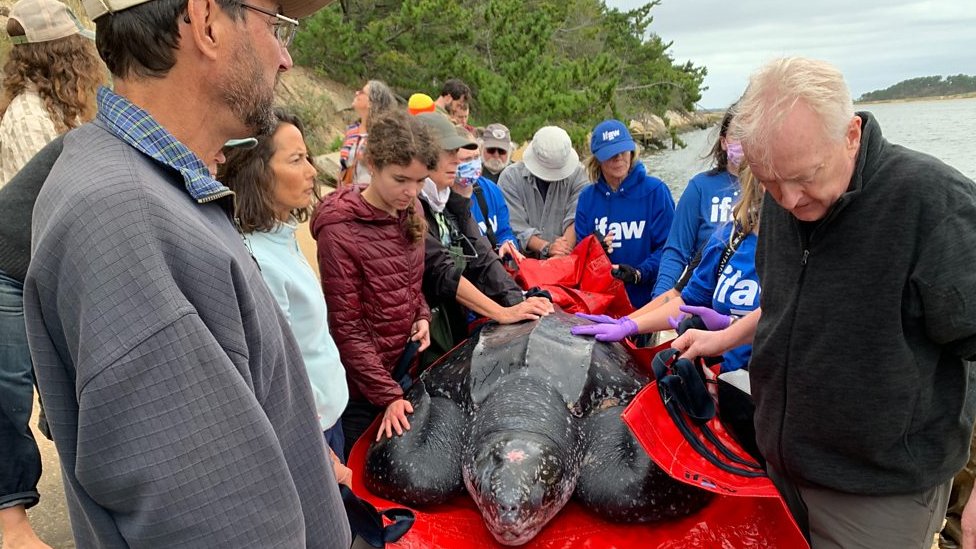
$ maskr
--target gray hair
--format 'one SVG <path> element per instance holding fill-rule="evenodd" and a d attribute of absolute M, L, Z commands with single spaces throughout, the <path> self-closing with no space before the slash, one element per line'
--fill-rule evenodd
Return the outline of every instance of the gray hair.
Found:
<path fill-rule="evenodd" d="M 729 134 L 732 139 L 740 142 L 749 153 L 750 160 L 765 165 L 769 165 L 769 146 L 774 134 L 780 127 L 786 117 L 798 103 L 802 103 L 811 109 L 821 122 L 825 137 L 834 140 L 842 140 L 854 113 L 853 101 L 842 73 L 834 66 L 824 61 L 800 57 L 785 57 L 768 62 L 751 76 L 747 89 L 735 107 L 732 124 Z"/>
<path fill-rule="evenodd" d="M 367 82 L 368 90 L 369 110 L 366 117 L 371 120 L 376 118 L 380 115 L 394 109 L 397 105 L 396 95 L 392 91 L 387 84 L 379 80 L 370 80 Z"/>

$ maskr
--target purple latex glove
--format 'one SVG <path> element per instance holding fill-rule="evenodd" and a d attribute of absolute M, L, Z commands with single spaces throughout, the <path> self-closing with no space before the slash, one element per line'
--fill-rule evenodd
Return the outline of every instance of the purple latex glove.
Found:
<path fill-rule="evenodd" d="M 626 316 L 617 319 L 604 315 L 592 315 L 581 313 L 576 313 L 577 317 L 594 322 L 594 324 L 588 325 L 576 326 L 572 327 L 571 332 L 574 335 L 594 335 L 596 340 L 603 342 L 612 342 L 619 341 L 627 337 L 638 333 L 638 328 L 635 322 Z"/>
<path fill-rule="evenodd" d="M 708 307 L 700 306 L 681 305 L 679 309 L 681 312 L 699 316 L 709 331 L 717 331 L 725 329 L 731 324 L 733 317 L 718 312 Z M 669 323 L 673 329 L 677 329 L 684 317 L 669 317 Z"/>

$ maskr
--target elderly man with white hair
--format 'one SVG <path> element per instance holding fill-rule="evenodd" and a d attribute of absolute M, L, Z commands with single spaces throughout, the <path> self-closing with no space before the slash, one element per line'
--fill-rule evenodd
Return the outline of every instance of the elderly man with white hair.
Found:
<path fill-rule="evenodd" d="M 750 371 L 758 446 L 767 461 L 770 474 L 815 549 L 849 547 L 891 548 L 930 547 L 944 516 L 952 478 L 967 460 L 976 406 L 976 373 L 971 364 L 976 355 L 976 184 L 935 158 L 885 141 L 877 120 L 869 112 L 855 112 L 843 75 L 828 63 L 802 58 L 787 58 L 770 62 L 753 75 L 745 95 L 737 105 L 731 135 L 742 143 L 747 163 L 773 200 L 765 200 L 755 266 L 763 285 L 762 309 L 720 332 L 690 331 L 673 344 L 688 357 L 712 354 L 754 337 Z M 964 530 L 973 522 L 963 515 Z"/>
<path fill-rule="evenodd" d="M 543 258 L 569 255 L 576 242 L 574 229 L 575 215 L 578 198 L 588 179 L 567 132 L 557 126 L 547 126 L 538 130 L 523 155 L 522 161 L 507 167 L 499 177 L 499 184 L 509 208 L 511 225 L 523 250 L 533 257 Z"/>

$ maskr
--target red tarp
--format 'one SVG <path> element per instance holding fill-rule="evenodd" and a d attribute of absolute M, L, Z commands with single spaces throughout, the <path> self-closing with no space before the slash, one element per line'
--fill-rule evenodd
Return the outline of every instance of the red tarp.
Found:
<path fill-rule="evenodd" d="M 572 500 L 535 538 L 523 546 L 528 549 L 566 549 L 573 548 L 606 549 L 640 548 L 652 549 L 705 547 L 738 548 L 801 548 L 808 547 L 781 500 L 774 492 L 766 497 L 747 497 L 740 491 L 739 495 L 717 495 L 702 511 L 681 520 L 643 525 L 609 523 L 592 515 Z M 407 549 L 504 548 L 490 534 L 471 498 L 465 493 L 448 504 L 415 509 L 416 521 L 412 529 L 398 542 L 389 546 Z M 354 471 L 353 488 L 356 494 L 382 509 L 405 506 L 374 495 L 367 490 L 363 482 L 365 452 L 376 435 L 376 422 L 352 450 L 349 465 Z M 664 416 L 646 415 L 646 403 L 626 409 L 631 422 L 649 421 L 653 417 L 663 417 L 671 421 L 662 406 L 660 411 Z M 642 366 L 648 367 L 655 350 L 628 348 Z M 656 386 L 651 385 L 641 393 L 648 402 L 651 396 L 658 398 Z M 673 460 L 664 470 L 684 472 Z M 639 436 L 640 441 L 644 446 L 648 440 Z"/>
<path fill-rule="evenodd" d="M 532 540 L 521 547 L 529 549 L 613 549 L 636 548 L 646 549 L 729 548 L 801 548 L 806 546 L 778 498 L 750 498 L 730 496 L 717 496 L 698 514 L 675 521 L 643 525 L 628 525 L 609 523 L 594 516 L 572 501 Z M 506 548 L 493 540 L 471 498 L 465 493 L 448 504 L 415 509 L 416 521 L 411 530 L 397 542 L 387 546 L 406 549 L 439 549 Z M 363 483 L 364 460 L 368 442 L 375 438 L 376 428 L 376 423 L 354 447 L 349 464 L 354 472 L 353 488 L 355 493 L 382 509 L 405 506 L 381 498 L 370 493 Z"/>
<path fill-rule="evenodd" d="M 591 235 L 577 245 L 571 255 L 544 260 L 526 259 L 520 261 L 513 276 L 523 289 L 539 287 L 550 292 L 554 303 L 569 313 L 581 312 L 596 314 L 606 314 L 616 317 L 627 315 L 634 310 L 627 296 L 623 282 L 611 276 L 611 262 L 595 237 Z"/>

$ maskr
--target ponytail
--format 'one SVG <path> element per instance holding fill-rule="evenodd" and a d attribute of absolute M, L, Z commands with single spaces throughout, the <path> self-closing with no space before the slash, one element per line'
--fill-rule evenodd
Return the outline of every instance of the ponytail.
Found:
<path fill-rule="evenodd" d="M 407 206 L 406 210 L 407 214 L 406 229 L 406 234 L 411 243 L 416 244 L 421 242 L 424 238 L 427 229 L 425 217 L 416 211 L 416 200 Z"/>

